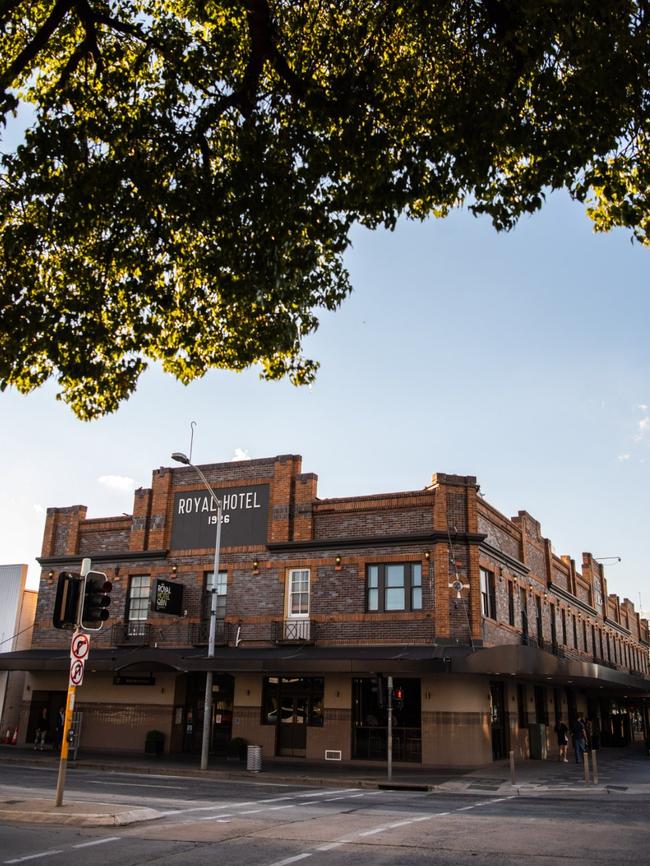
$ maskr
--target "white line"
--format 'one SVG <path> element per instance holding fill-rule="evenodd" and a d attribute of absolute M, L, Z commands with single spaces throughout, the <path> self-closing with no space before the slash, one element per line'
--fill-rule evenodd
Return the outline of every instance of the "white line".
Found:
<path fill-rule="evenodd" d="M 286 805 L 270 807 L 265 811 L 271 811 L 282 810 L 292 808 L 296 808 L 296 804 L 288 804 Z"/>
<path fill-rule="evenodd" d="M 212 805 L 197 807 L 190 807 L 186 809 L 168 810 L 157 813 L 159 817 L 164 817 L 177 816 L 179 815 L 197 811 L 205 811 L 223 809 L 228 807 L 232 808 L 232 804 L 220 806 L 213 804 Z M 251 805 L 259 801 L 248 801 L 236 804 L 237 807 Z"/>
<path fill-rule="evenodd" d="M 72 846 L 75 849 L 89 847 L 114 841 L 118 841 L 122 837 L 107 837 L 103 838 L 97 839 L 91 841 L 77 844 Z"/>
<path fill-rule="evenodd" d="M 199 820 L 204 821 L 222 820 L 223 819 L 234 817 L 234 814 L 223 814 L 204 817 L 199 818 Z"/>
<path fill-rule="evenodd" d="M 384 832 L 390 828 L 386 826 L 382 826 L 377 828 L 359 833 L 359 837 L 364 837 L 373 835 Z"/>
<path fill-rule="evenodd" d="M 26 861 L 45 857 L 64 853 L 63 850 L 57 849 L 38 853 L 22 857 L 4 861 L 5 864 L 21 863 Z"/>
<path fill-rule="evenodd" d="M 471 810 L 472 809 L 476 807 L 474 806 L 479 804 L 474 804 L 476 805 L 471 805 L 463 807 L 458 808 L 456 811 L 460 812 L 461 811 Z"/>
<path fill-rule="evenodd" d="M 167 790 L 187 790 L 189 786 L 163 785 L 159 785 L 143 783 L 121 782 L 117 782 L 101 780 L 88 780 L 89 784 L 120 786 L 138 787 L 145 788 L 151 788 Z"/>
<path fill-rule="evenodd" d="M 321 852 L 326 852 L 332 850 L 345 844 L 343 841 L 339 841 L 321 846 L 315 849 Z"/>
<path fill-rule="evenodd" d="M 266 810 L 262 809 L 254 809 L 252 810 L 246 810 L 241 812 L 240 814 L 243 815 L 259 813 Z"/>
<path fill-rule="evenodd" d="M 296 795 L 291 796 L 285 796 L 273 798 L 265 799 L 256 802 L 263 803 L 271 803 L 288 800 L 290 799 L 294 799 Z"/>
<path fill-rule="evenodd" d="M 305 797 L 303 798 L 311 797 L 315 797 L 324 796 L 333 793 L 332 789 L 328 790 L 317 792 L 305 794 L 296 794 L 295 797 Z M 349 789 L 338 789 L 338 793 L 346 793 L 353 792 L 359 790 L 356 788 L 351 788 Z"/>
<path fill-rule="evenodd" d="M 412 822 L 409 820 L 405 820 L 403 821 L 402 821 L 390 824 L 387 829 L 392 829 L 401 827 L 409 825 Z"/>
<path fill-rule="evenodd" d="M 413 823 L 425 821 L 430 820 L 436 817 L 438 817 L 438 813 L 433 813 L 435 814 L 415 818 L 411 819 Z"/>
<path fill-rule="evenodd" d="M 277 861 L 270 866 L 286 866 L 286 864 L 293 863 L 312 856 L 311 853 L 303 853 L 298 855 L 285 859 L 281 861 Z"/>

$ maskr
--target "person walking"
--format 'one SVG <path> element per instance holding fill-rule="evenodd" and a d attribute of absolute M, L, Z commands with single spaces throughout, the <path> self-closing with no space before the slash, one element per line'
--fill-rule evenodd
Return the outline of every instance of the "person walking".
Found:
<path fill-rule="evenodd" d="M 569 730 L 567 725 L 560 719 L 556 722 L 555 729 L 559 750 L 559 760 L 562 762 L 568 762 L 567 754 L 568 742 L 568 736 Z"/>
<path fill-rule="evenodd" d="M 49 732 L 49 717 L 47 708 L 43 708 L 37 725 L 34 744 L 34 750 L 44 750 L 46 739 Z"/>
<path fill-rule="evenodd" d="M 580 715 L 576 720 L 572 727 L 573 742 L 576 760 L 576 764 L 582 764 L 587 744 L 586 729 L 583 718 Z"/>

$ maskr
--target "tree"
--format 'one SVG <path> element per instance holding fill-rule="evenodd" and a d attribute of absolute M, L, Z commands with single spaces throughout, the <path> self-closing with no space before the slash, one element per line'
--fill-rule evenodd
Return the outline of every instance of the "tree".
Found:
<path fill-rule="evenodd" d="M 1 109 L 5 118 L 24 101 L 33 107 L 34 121 L 22 145 L 2 157 L 0 280 L 0 388 L 12 384 L 25 393 L 55 376 L 63 396 L 80 418 L 90 418 L 114 410 L 133 390 L 149 358 L 186 383 L 214 366 L 237 370 L 256 364 L 269 379 L 288 375 L 296 384 L 313 379 L 317 365 L 301 356 L 301 341 L 317 327 L 318 309 L 336 309 L 351 289 L 342 261 L 352 224 L 393 227 L 398 217 L 443 216 L 460 203 L 491 218 L 497 229 L 511 229 L 520 215 L 541 208 L 546 190 L 564 187 L 585 203 L 598 231 L 626 225 L 643 244 L 650 240 L 649 0 L 413 0 L 409 3 L 365 0 L 0 0 Z"/>

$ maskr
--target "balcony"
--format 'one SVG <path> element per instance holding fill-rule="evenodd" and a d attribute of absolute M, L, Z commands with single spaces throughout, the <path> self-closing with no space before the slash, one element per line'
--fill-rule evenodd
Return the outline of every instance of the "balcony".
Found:
<path fill-rule="evenodd" d="M 196 646 L 208 645 L 210 625 L 209 620 L 204 620 L 199 623 L 193 623 L 188 626 L 188 640 L 191 645 Z M 220 646 L 224 646 L 228 644 L 229 634 L 229 624 L 222 620 L 217 619 L 215 633 L 215 645 Z"/>
<path fill-rule="evenodd" d="M 310 644 L 314 643 L 317 636 L 317 623 L 308 619 L 296 619 L 294 620 L 273 621 L 272 626 L 272 639 L 275 644 Z"/>
<path fill-rule="evenodd" d="M 112 627 L 112 644 L 115 646 L 125 645 L 140 646 L 150 646 L 151 626 L 146 621 L 131 621 L 124 623 L 115 623 Z"/>

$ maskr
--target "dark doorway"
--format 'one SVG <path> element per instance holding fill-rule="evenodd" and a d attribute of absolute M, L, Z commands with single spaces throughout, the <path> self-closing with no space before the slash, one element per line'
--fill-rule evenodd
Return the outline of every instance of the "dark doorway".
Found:
<path fill-rule="evenodd" d="M 320 677 L 267 677 L 264 682 L 262 716 L 262 723 L 276 726 L 276 755 L 288 757 L 306 757 L 308 727 L 320 727 L 323 723 L 323 704 L 324 680 Z"/>
<path fill-rule="evenodd" d="M 66 707 L 67 691 L 43 691 L 37 690 L 32 693 L 26 740 L 27 744 L 34 744 L 36 732 L 45 709 L 47 716 L 48 732 L 45 742 L 45 748 L 54 749 L 56 745 L 56 720 L 59 709 Z"/>
<path fill-rule="evenodd" d="M 387 760 L 388 707 L 387 682 L 385 677 L 353 679 L 353 731 L 352 758 L 362 760 Z M 392 753 L 394 761 L 421 762 L 421 703 L 419 679 L 395 677 L 393 682 L 394 694 L 401 693 L 402 699 L 393 703 Z"/>
<path fill-rule="evenodd" d="M 215 674 L 213 678 L 212 707 L 212 723 L 210 737 L 210 752 L 214 754 L 225 755 L 232 735 L 232 725 L 234 690 L 234 678 L 226 674 Z M 188 679 L 183 724 L 183 751 L 197 753 L 201 751 L 205 697 L 205 674 L 189 674 Z"/>
<path fill-rule="evenodd" d="M 505 714 L 505 707 L 504 684 L 501 682 L 490 682 L 490 708 L 492 751 L 493 760 L 500 760 L 505 758 L 507 753 L 507 728 Z"/>

